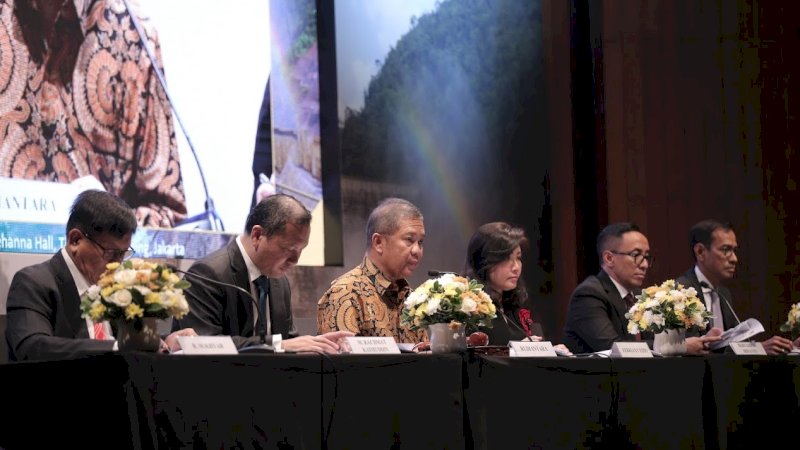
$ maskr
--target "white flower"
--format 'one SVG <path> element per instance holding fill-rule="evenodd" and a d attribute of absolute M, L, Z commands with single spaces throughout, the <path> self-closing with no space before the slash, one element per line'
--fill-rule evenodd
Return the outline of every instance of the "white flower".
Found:
<path fill-rule="evenodd" d="M 143 296 L 144 296 L 152 292 L 152 290 L 145 286 L 137 285 L 133 286 L 133 288 L 140 292 Z"/>
<path fill-rule="evenodd" d="M 671 298 L 672 297 L 673 301 L 678 302 L 685 300 L 685 296 L 683 292 L 676 290 L 671 290 L 670 293 Z"/>
<path fill-rule="evenodd" d="M 439 283 L 443 285 L 447 285 L 453 283 L 455 276 L 456 275 L 452 274 L 448 273 L 449 274 L 445 274 L 438 278 Z"/>
<path fill-rule="evenodd" d="M 654 298 L 659 299 L 665 296 L 666 295 L 666 291 L 662 290 L 660 290 L 655 293 Z"/>
<path fill-rule="evenodd" d="M 88 298 L 94 302 L 98 301 L 100 298 L 100 292 L 101 290 L 99 286 L 95 284 L 90 287 L 89 288 L 86 292 L 85 294 Z"/>
<path fill-rule="evenodd" d="M 470 313 L 476 310 L 477 308 L 477 304 L 473 299 L 469 298 L 464 298 L 462 303 L 461 310 L 461 311 L 466 313 Z"/>
<path fill-rule="evenodd" d="M 123 308 L 129 306 L 132 300 L 132 296 L 130 292 L 126 289 L 122 289 L 115 292 L 109 296 L 107 300 L 112 303 Z"/>
<path fill-rule="evenodd" d="M 426 311 L 427 315 L 432 315 L 436 313 L 438 311 L 441 300 L 440 298 L 434 297 L 429 300 L 427 305 L 426 306 Z"/>
<path fill-rule="evenodd" d="M 130 269 L 124 269 L 116 272 L 113 277 L 114 281 L 127 287 L 134 285 L 136 279 L 137 271 Z"/>
<path fill-rule="evenodd" d="M 663 326 L 665 323 L 665 319 L 663 315 L 659 314 L 653 314 L 649 312 L 645 314 L 651 314 L 652 319 L 651 320 L 653 324 L 659 326 Z"/>
<path fill-rule="evenodd" d="M 696 297 L 697 295 L 697 291 L 692 287 L 690 287 L 686 289 L 685 288 L 684 292 L 687 297 L 691 298 L 692 297 Z"/>
<path fill-rule="evenodd" d="M 633 321 L 629 321 L 627 327 L 629 335 L 630 334 L 638 334 L 639 332 L 639 328 L 637 322 Z"/>
<path fill-rule="evenodd" d="M 420 289 L 416 289 L 418 290 L 413 291 L 405 301 L 404 304 L 406 308 L 410 308 L 414 307 L 423 302 L 428 298 L 426 292 Z"/>

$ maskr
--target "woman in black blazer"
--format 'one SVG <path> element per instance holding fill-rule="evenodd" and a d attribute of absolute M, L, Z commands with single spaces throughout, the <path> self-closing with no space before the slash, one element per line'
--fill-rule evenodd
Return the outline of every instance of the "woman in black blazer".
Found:
<path fill-rule="evenodd" d="M 523 283 L 519 283 L 522 269 L 522 249 L 527 247 L 528 241 L 523 230 L 502 222 L 493 222 L 482 225 L 472 236 L 468 245 L 464 272 L 467 277 L 478 280 L 493 300 L 497 309 L 497 316 L 493 321 L 493 327 L 480 329 L 489 335 L 489 343 L 493 345 L 506 345 L 509 340 L 522 340 L 531 335 L 533 322 L 530 309 L 522 306 L 527 299 L 527 294 Z"/>

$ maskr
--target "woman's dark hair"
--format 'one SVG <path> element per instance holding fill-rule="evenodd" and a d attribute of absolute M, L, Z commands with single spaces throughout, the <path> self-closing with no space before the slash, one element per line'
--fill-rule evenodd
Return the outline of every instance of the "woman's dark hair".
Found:
<path fill-rule="evenodd" d="M 489 274 L 491 269 L 509 258 L 517 246 L 526 248 L 528 243 L 527 237 L 521 228 L 514 227 L 504 222 L 493 222 L 482 225 L 471 237 L 468 245 L 464 271 L 465 276 L 476 279 L 483 284 L 492 297 L 501 301 L 504 306 L 519 305 L 527 299 L 527 293 L 521 279 L 514 290 L 503 292 L 494 292 L 489 285 Z"/>

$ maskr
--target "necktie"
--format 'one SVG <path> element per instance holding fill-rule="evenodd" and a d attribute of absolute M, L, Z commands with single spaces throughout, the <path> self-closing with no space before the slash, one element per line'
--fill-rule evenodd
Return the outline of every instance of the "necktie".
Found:
<path fill-rule="evenodd" d="M 256 327 L 258 333 L 263 332 L 266 334 L 270 334 L 270 326 L 268 312 L 269 290 L 269 282 L 268 278 L 262 275 L 255 280 L 259 294 L 259 318 Z M 265 317 L 260 317 L 262 313 Z"/>
<path fill-rule="evenodd" d="M 93 323 L 94 333 L 94 339 L 99 340 L 105 340 L 107 337 L 104 326 L 102 322 L 95 322 Z"/>
<path fill-rule="evenodd" d="M 711 290 L 709 294 L 710 294 L 711 298 L 711 312 L 714 317 L 712 322 L 713 326 L 724 330 L 724 326 L 722 313 L 721 309 L 720 298 L 716 290 Z"/>
<path fill-rule="evenodd" d="M 628 309 L 630 309 L 636 302 L 636 300 L 630 291 L 624 298 L 623 300 L 624 300 L 626 304 Z M 634 339 L 637 341 L 641 341 L 641 333 L 638 333 L 634 335 Z"/>
<path fill-rule="evenodd" d="M 634 297 L 630 291 L 625 297 L 624 299 L 629 310 L 633 305 L 634 305 L 636 301 Z"/>

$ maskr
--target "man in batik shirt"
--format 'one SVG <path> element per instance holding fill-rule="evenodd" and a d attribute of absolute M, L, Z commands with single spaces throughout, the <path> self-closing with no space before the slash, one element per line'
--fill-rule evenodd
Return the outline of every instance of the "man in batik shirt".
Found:
<path fill-rule="evenodd" d="M 381 202 L 370 214 L 367 225 L 367 249 L 363 262 L 357 267 L 336 279 L 318 302 L 317 324 L 319 333 L 340 330 L 350 331 L 362 336 L 391 336 L 400 343 L 417 343 L 426 339 L 425 331 L 413 331 L 399 323 L 404 300 L 411 291 L 406 278 L 411 275 L 423 256 L 423 243 L 425 232 L 422 215 L 418 208 L 406 200 L 395 198 L 390 198 Z"/>
<path fill-rule="evenodd" d="M 126 200 L 135 210 L 137 222 L 142 225 L 168 227 L 181 220 L 187 211 L 170 107 L 154 73 L 143 44 L 132 23 L 130 14 L 122 0 L 0 0 L 0 117 L 0 176 L 64 183 L 91 176 L 97 179 L 104 189 Z M 146 22 L 142 22 L 151 48 L 159 60 L 159 48 L 155 34 Z"/>

